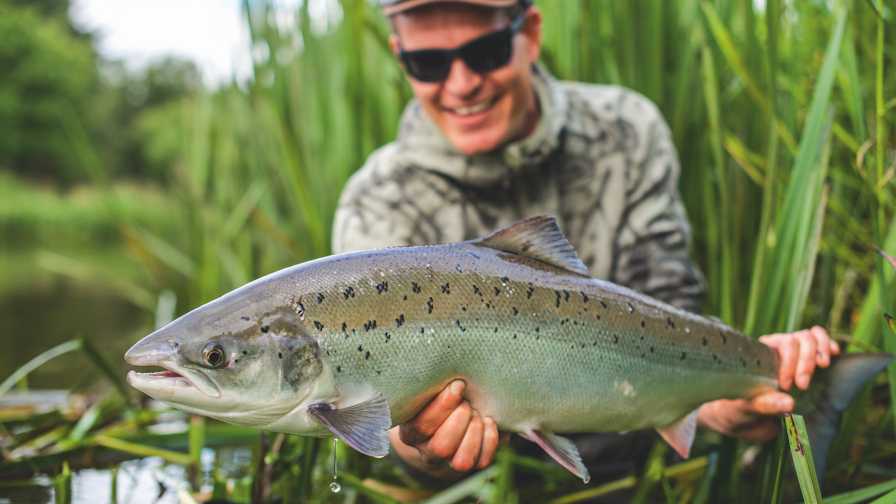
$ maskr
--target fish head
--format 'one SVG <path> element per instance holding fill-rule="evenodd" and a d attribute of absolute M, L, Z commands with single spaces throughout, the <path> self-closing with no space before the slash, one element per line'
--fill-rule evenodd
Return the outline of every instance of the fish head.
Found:
<path fill-rule="evenodd" d="M 318 342 L 305 331 L 300 315 L 286 305 L 274 303 L 269 297 L 240 289 L 198 308 L 143 338 L 126 353 L 125 358 L 131 365 L 163 367 L 165 371 L 150 373 L 129 372 L 128 379 L 130 385 L 152 397 L 184 411 L 214 417 L 235 424 L 262 429 L 273 424 L 299 406 L 311 392 L 323 368 Z"/>

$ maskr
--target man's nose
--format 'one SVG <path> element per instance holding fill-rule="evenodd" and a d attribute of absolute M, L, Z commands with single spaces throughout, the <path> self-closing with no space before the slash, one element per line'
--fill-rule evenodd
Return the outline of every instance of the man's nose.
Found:
<path fill-rule="evenodd" d="M 470 95 L 475 92 L 483 81 L 483 75 L 470 69 L 462 59 L 458 57 L 452 61 L 449 73 L 444 84 L 445 90 L 455 95 L 462 96 Z"/>

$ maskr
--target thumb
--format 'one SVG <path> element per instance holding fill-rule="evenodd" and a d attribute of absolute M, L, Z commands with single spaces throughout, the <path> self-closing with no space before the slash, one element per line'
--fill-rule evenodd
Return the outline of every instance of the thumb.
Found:
<path fill-rule="evenodd" d="M 760 415 L 778 415 L 791 412 L 793 411 L 794 401 L 791 396 L 782 392 L 774 391 L 758 395 L 747 402 L 747 408 Z"/>

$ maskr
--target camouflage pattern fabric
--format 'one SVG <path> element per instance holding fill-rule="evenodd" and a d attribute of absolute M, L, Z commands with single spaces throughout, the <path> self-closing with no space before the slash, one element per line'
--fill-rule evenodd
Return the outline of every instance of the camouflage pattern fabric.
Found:
<path fill-rule="evenodd" d="M 560 226 L 593 276 L 615 282 L 688 310 L 700 311 L 701 276 L 689 259 L 690 230 L 677 190 L 679 165 L 668 127 L 655 105 L 641 95 L 621 87 L 556 81 L 536 64 L 533 79 L 542 115 L 534 133 L 489 155 L 467 156 L 458 153 L 414 100 L 404 111 L 397 140 L 373 152 L 363 167 L 351 177 L 340 198 L 335 217 L 332 242 L 334 253 L 389 246 L 436 244 L 472 239 L 528 216 L 548 214 L 558 216 Z"/>

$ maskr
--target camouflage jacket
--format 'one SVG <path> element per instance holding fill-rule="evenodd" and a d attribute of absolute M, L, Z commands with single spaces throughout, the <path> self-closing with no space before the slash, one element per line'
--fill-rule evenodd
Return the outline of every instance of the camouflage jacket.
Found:
<path fill-rule="evenodd" d="M 533 134 L 489 155 L 468 156 L 458 153 L 414 100 L 403 113 L 397 139 L 372 153 L 363 167 L 350 178 L 340 198 L 334 221 L 332 243 L 333 253 L 388 246 L 435 244 L 473 239 L 525 217 L 545 214 L 558 216 L 560 226 L 593 276 L 621 284 L 688 310 L 699 311 L 701 287 L 700 273 L 689 260 L 690 229 L 677 190 L 679 166 L 669 130 L 655 105 L 637 93 L 621 87 L 556 81 L 536 64 L 533 80 L 542 114 Z"/>

